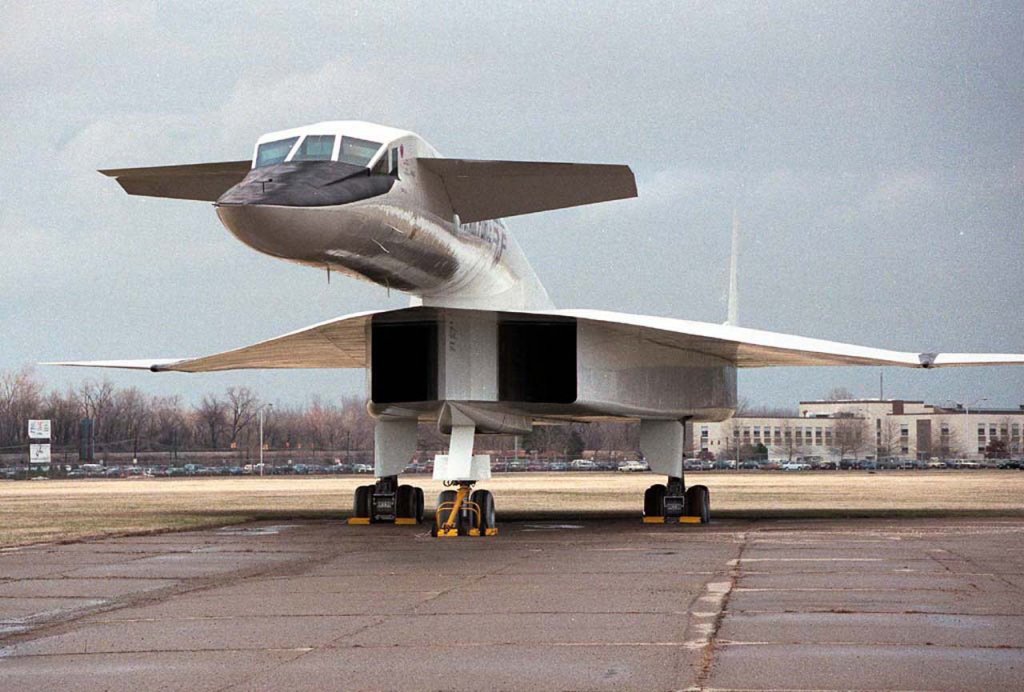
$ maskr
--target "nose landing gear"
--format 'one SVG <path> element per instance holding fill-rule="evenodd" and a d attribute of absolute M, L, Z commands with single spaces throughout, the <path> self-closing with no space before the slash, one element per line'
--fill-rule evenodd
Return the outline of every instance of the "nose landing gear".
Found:
<path fill-rule="evenodd" d="M 491 492 L 486 490 L 471 491 L 473 482 L 458 482 L 458 490 L 446 490 L 439 494 L 431 535 L 436 537 L 479 536 L 492 536 L 497 535 L 494 500 Z"/>

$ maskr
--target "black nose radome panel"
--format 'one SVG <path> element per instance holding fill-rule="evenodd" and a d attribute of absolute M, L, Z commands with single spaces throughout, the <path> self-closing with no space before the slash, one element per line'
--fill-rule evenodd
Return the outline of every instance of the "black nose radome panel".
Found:
<path fill-rule="evenodd" d="M 216 201 L 220 205 L 266 205 L 311 207 L 340 205 L 380 195 L 388 192 L 396 180 L 395 176 L 371 175 L 368 168 L 345 163 L 328 161 L 304 161 L 306 162 L 283 163 L 254 169 L 239 183 L 229 190 Z"/>

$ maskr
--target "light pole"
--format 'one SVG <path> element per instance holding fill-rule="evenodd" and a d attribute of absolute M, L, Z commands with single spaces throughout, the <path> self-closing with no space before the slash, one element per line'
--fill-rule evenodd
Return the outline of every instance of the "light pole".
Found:
<path fill-rule="evenodd" d="M 273 405 L 268 403 L 260 407 L 259 412 L 259 435 L 260 439 L 259 460 L 260 472 L 261 478 L 264 474 L 264 411 L 268 408 L 272 408 Z"/>

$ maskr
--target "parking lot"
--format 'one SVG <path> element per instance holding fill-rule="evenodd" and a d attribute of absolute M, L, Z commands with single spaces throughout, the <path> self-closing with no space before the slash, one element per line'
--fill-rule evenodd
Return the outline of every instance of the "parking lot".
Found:
<path fill-rule="evenodd" d="M 303 461 L 288 459 L 264 463 L 208 463 L 190 462 L 175 464 L 108 463 L 58 464 L 44 468 L 17 463 L 0 467 L 0 480 L 28 480 L 46 477 L 67 479 L 148 477 L 165 478 L 264 476 L 324 476 L 369 475 L 373 473 L 373 463 L 357 462 L 326 462 L 320 458 Z M 1024 470 L 1024 462 L 1014 459 L 926 461 L 892 460 L 880 462 L 869 460 L 847 460 L 840 462 L 815 460 L 787 461 L 749 460 L 741 462 L 688 459 L 683 463 L 685 472 L 724 471 L 834 471 L 838 470 L 891 471 L 980 470 L 985 469 Z M 513 459 L 498 457 L 492 463 L 492 471 L 497 474 L 531 472 L 535 473 L 594 472 L 645 472 L 650 470 L 642 459 L 605 459 L 549 460 Z M 433 461 L 412 462 L 403 473 L 411 475 L 432 474 Z"/>

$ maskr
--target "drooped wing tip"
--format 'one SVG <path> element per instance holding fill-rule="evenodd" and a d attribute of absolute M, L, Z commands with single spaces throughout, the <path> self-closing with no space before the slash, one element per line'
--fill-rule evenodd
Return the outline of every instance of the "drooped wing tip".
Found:
<path fill-rule="evenodd" d="M 153 372 L 165 371 L 172 365 L 188 359 L 173 358 L 175 359 L 120 360 L 73 361 L 42 362 L 38 365 L 47 366 L 78 367 L 93 367 L 123 369 L 146 370 Z"/>

